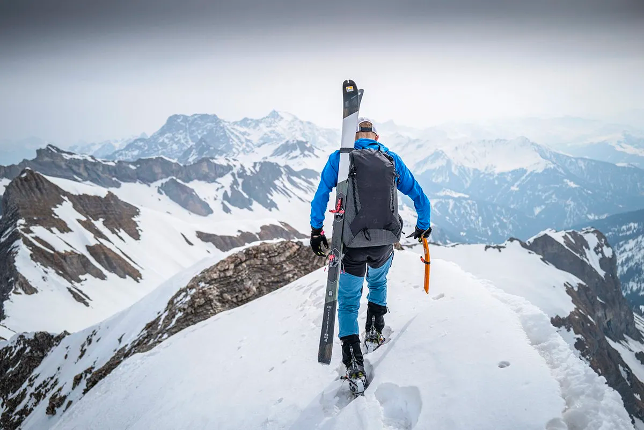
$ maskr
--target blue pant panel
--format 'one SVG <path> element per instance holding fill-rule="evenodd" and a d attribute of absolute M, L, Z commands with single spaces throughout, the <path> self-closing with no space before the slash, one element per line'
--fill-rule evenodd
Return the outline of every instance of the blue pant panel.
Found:
<path fill-rule="evenodd" d="M 339 281 L 338 300 L 338 311 L 339 333 L 339 338 L 354 334 L 359 334 L 358 318 L 358 314 L 364 279 L 365 278 L 352 275 L 348 273 L 341 273 Z M 373 302 L 379 305 L 386 306 L 387 286 L 387 276 L 393 257 L 393 253 L 385 264 L 376 269 L 369 268 L 366 275 L 369 288 L 368 300 Z"/>
<path fill-rule="evenodd" d="M 367 297 L 369 301 L 382 306 L 387 306 L 387 275 L 393 259 L 393 253 L 384 265 L 378 268 L 373 268 L 369 267 L 367 271 L 366 277 L 369 289 L 369 292 Z"/>

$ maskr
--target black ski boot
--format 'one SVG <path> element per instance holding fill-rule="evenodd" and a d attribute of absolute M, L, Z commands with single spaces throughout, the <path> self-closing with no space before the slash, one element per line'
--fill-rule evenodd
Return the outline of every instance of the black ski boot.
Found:
<path fill-rule="evenodd" d="M 351 391 L 355 396 L 362 395 L 368 384 L 364 367 L 363 355 L 361 349 L 359 336 L 354 334 L 341 338 L 342 343 L 343 361 L 346 368 L 346 376 L 342 378 L 349 381 Z"/>
<path fill-rule="evenodd" d="M 386 306 L 382 306 L 371 302 L 368 303 L 367 318 L 365 329 L 365 346 L 367 353 L 372 352 L 384 343 L 385 339 L 382 333 L 385 326 L 384 317 L 388 310 Z"/>

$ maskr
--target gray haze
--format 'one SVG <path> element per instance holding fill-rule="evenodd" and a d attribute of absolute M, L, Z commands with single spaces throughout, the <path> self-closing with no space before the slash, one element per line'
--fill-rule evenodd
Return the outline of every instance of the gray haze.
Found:
<path fill-rule="evenodd" d="M 339 127 L 339 87 L 342 79 L 354 78 L 366 91 L 364 114 L 411 125 L 430 125 L 442 122 L 529 115 L 544 116 L 574 115 L 615 119 L 622 113 L 644 108 L 644 2 L 638 1 L 571 0 L 567 1 L 403 1 L 321 2 L 244 0 L 227 2 L 196 0 L 181 1 L 151 0 L 132 1 L 11 0 L 0 2 L 0 140 L 38 136 L 66 146 L 81 140 L 96 141 L 155 131 L 171 113 L 215 113 L 226 119 L 264 116 L 274 107 L 326 126 Z"/>

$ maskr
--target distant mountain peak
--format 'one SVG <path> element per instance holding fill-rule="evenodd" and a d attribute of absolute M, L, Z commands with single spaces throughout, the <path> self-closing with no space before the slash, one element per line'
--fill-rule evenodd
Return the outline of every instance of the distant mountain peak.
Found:
<path fill-rule="evenodd" d="M 262 120 L 274 120 L 272 121 L 284 120 L 289 121 L 298 120 L 298 118 L 294 115 L 286 112 L 280 111 L 273 109 L 269 114 L 265 116 Z"/>

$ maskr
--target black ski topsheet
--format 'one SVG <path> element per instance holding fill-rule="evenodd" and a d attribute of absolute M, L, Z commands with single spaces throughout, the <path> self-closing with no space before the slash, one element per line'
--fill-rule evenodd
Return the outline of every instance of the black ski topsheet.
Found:
<path fill-rule="evenodd" d="M 363 93 L 351 79 L 343 82 L 342 90 L 343 98 L 343 118 L 341 148 L 340 160 L 334 208 L 333 232 L 331 243 L 331 250 L 328 257 L 328 275 L 318 355 L 318 362 L 330 365 L 332 354 L 335 322 L 337 303 L 338 284 L 343 254 L 343 247 L 342 236 L 346 195 L 348 186 L 349 152 L 354 147 L 355 137 L 355 131 L 357 124 L 360 105 Z"/>

